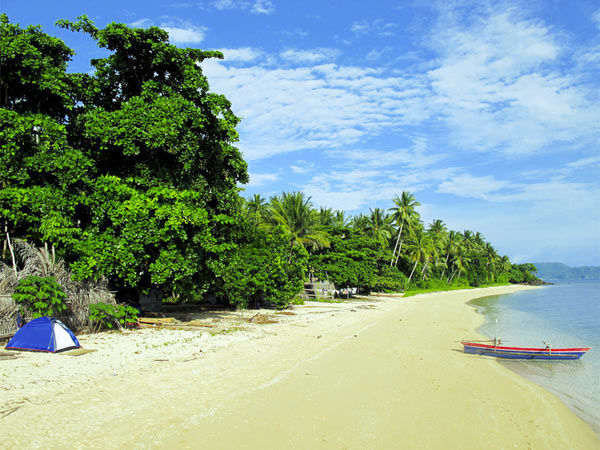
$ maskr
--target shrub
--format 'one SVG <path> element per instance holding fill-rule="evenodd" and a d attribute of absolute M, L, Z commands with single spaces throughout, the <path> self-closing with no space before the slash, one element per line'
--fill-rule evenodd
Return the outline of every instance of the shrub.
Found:
<path fill-rule="evenodd" d="M 125 305 L 117 305 L 102 303 L 95 303 L 90 305 L 90 312 L 89 316 L 90 320 L 95 326 L 96 329 L 112 329 L 117 323 L 122 326 L 126 326 L 137 322 L 139 311 L 135 308 Z"/>
<path fill-rule="evenodd" d="M 67 297 L 62 288 L 53 277 L 28 276 L 20 280 L 13 294 L 13 298 L 17 304 L 19 304 L 32 313 L 34 319 L 45 316 L 53 316 L 59 314 L 67 309 L 66 300 Z"/>
<path fill-rule="evenodd" d="M 290 246 L 289 240 L 283 235 L 275 234 L 269 235 L 259 230 L 255 230 L 252 236 L 254 241 L 238 245 L 238 249 L 226 258 L 222 258 L 219 263 L 212 266 L 216 275 L 215 292 L 217 296 L 226 300 L 232 305 L 241 308 L 247 308 L 251 306 L 273 306 L 279 309 L 286 308 L 303 288 L 303 283 L 306 273 L 308 254 L 303 246 Z"/>

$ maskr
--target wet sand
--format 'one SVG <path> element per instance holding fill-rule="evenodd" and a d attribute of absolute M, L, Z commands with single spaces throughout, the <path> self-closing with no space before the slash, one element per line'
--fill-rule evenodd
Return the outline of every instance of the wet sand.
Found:
<path fill-rule="evenodd" d="M 464 303 L 472 298 L 510 292 L 526 287 L 516 286 L 429 294 L 406 298 L 378 298 L 343 304 L 309 304 L 294 308 L 295 316 L 277 316 L 279 323 L 260 325 L 214 334 L 194 331 L 144 330 L 126 335 L 111 334 L 84 338 L 82 344 L 98 351 L 80 356 L 25 354 L 14 360 L 0 361 L 0 411 L 19 408 L 8 414 L 0 412 L 3 433 L 1 448 L 250 448 L 474 448 L 600 448 L 600 441 L 589 427 L 553 395 L 488 358 L 462 354 L 460 340 L 480 337 L 474 331 L 484 319 Z"/>

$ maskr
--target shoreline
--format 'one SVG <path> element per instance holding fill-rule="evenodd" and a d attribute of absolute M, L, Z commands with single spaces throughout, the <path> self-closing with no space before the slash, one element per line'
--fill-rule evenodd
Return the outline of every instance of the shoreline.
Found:
<path fill-rule="evenodd" d="M 593 400 L 589 400 L 585 393 L 589 387 L 583 390 L 579 388 L 572 392 L 574 382 L 577 387 L 578 380 L 570 378 L 567 385 L 564 379 L 555 379 L 554 371 L 550 372 L 551 368 L 546 365 L 550 364 L 553 368 L 555 363 L 543 363 L 539 365 L 533 362 L 518 360 L 508 360 L 498 359 L 499 364 L 540 386 L 557 397 L 575 414 L 590 425 L 600 440 L 600 423 L 593 404 Z M 493 338 L 493 317 L 499 313 L 486 313 L 488 306 L 475 302 L 484 298 L 478 298 L 468 302 L 484 319 L 485 323 L 480 326 L 477 331 L 489 338 Z M 558 372 L 572 366 L 568 363 L 559 362 L 556 368 Z M 583 364 L 592 364 L 593 361 L 586 359 Z M 494 304 L 502 300 L 498 299 L 493 300 Z M 503 309 L 505 314 L 512 309 Z M 579 346 L 573 342 L 572 346 Z"/>
<path fill-rule="evenodd" d="M 78 356 L 20 353 L 14 360 L 0 360 L 2 390 L 0 419 L 6 432 L 3 445 L 57 448 L 73 442 L 85 447 L 121 447 L 152 448 L 167 445 L 176 448 L 227 448 L 263 446 L 267 448 L 395 448 L 401 441 L 406 448 L 448 447 L 449 443 L 460 448 L 504 447 L 533 448 L 597 448 L 599 441 L 591 428 L 548 391 L 488 358 L 463 354 L 458 340 L 473 338 L 484 317 L 464 303 L 474 298 L 525 289 L 523 285 L 415 295 L 406 299 L 376 297 L 345 303 L 314 303 L 293 307 L 291 316 L 260 311 L 279 323 L 254 324 L 247 321 L 256 311 L 229 313 L 201 319 L 220 326 L 204 331 L 145 329 L 122 334 L 110 333 L 81 336 L 82 345 L 93 352 Z M 50 415 L 57 419 L 56 424 L 46 421 Z"/>

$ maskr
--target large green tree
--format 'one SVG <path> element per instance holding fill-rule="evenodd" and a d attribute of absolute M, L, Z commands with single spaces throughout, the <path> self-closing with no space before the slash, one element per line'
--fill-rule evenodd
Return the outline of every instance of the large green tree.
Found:
<path fill-rule="evenodd" d="M 239 139 L 235 128 L 239 121 L 225 96 L 211 93 L 200 64 L 208 57 L 222 57 L 221 53 L 171 46 L 166 32 L 158 28 L 141 29 L 113 23 L 100 30 L 84 16 L 74 22 L 59 21 L 60 26 L 89 34 L 109 56 L 92 61 L 92 73 L 66 73 L 66 64 L 73 53 L 64 43 L 43 33 L 38 27 L 21 28 L 2 16 L 0 35 L 1 106 L 0 111 L 0 219 L 9 231 L 28 240 L 53 242 L 72 264 L 75 275 L 81 278 L 108 276 L 115 286 L 144 291 L 154 287 L 168 292 L 208 288 L 212 278 L 209 262 L 221 257 L 233 247 L 231 236 L 239 211 L 238 184 L 248 181 L 246 164 L 234 143 Z"/>

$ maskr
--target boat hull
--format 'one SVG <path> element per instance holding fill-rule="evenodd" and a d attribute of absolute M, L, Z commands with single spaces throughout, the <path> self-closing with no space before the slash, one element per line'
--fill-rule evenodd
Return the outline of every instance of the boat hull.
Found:
<path fill-rule="evenodd" d="M 462 341 L 465 353 L 482 355 L 508 359 L 541 360 L 577 360 L 587 352 L 591 348 L 565 348 L 561 349 L 543 348 L 531 348 L 511 347 L 499 346 L 467 342 Z"/>

